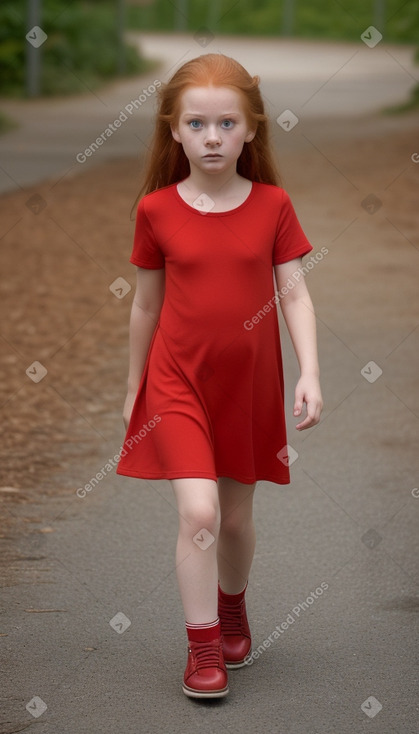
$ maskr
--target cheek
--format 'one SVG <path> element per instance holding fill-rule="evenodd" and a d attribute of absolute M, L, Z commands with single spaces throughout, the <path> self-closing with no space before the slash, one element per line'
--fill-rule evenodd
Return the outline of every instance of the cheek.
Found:
<path fill-rule="evenodd" d="M 236 147 L 242 146 L 244 143 L 245 131 L 241 130 L 236 130 L 232 132 L 231 137 L 231 143 Z"/>
<path fill-rule="evenodd" d="M 200 131 L 187 128 L 187 129 L 184 130 L 183 135 L 184 139 L 187 143 L 189 145 L 194 145 L 198 140 L 200 136 Z"/>
<path fill-rule="evenodd" d="M 193 135 L 189 135 L 185 136 L 184 143 L 185 146 L 188 150 L 193 151 L 197 149 L 199 145 L 198 135 Z"/>

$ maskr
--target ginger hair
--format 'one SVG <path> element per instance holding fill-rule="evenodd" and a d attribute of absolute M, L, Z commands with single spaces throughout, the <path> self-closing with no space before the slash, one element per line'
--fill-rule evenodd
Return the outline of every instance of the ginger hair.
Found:
<path fill-rule="evenodd" d="M 242 65 L 235 60 L 222 54 L 205 54 L 186 62 L 176 71 L 168 83 L 161 86 L 158 92 L 159 98 L 156 125 L 144 171 L 142 186 L 134 206 L 142 196 L 186 178 L 190 172 L 190 165 L 181 145 L 173 139 L 170 125 L 176 125 L 179 119 L 181 95 L 187 88 L 193 86 L 215 86 L 230 87 L 241 94 L 245 114 L 250 128 L 257 131 L 252 141 L 244 144 L 243 150 L 237 162 L 237 172 L 242 176 L 256 182 L 280 185 L 280 178 L 269 141 L 268 128 L 268 121 L 259 87 L 259 76 L 251 76 Z"/>

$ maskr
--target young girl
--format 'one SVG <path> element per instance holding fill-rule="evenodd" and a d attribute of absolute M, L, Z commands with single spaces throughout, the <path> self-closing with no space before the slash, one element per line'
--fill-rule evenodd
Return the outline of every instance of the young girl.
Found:
<path fill-rule="evenodd" d="M 268 143 L 267 122 L 256 76 L 252 78 L 238 62 L 221 54 L 207 54 L 185 63 L 162 89 L 153 145 L 137 214 L 132 263 L 137 266 L 137 285 L 130 322 L 130 364 L 124 418 L 127 433 L 117 473 L 135 477 L 171 480 L 180 517 L 176 564 L 189 644 L 183 691 L 194 698 L 221 697 L 228 693 L 227 669 L 244 666 L 252 645 L 245 604 L 245 594 L 255 546 L 252 504 L 257 480 L 289 484 L 282 364 L 276 303 L 280 303 L 302 372 L 295 390 L 294 416 L 300 419 L 296 426 L 299 431 L 317 424 L 322 409 L 314 311 L 304 280 L 296 277 L 303 256 L 312 249 L 299 224 L 287 193 L 280 187 Z"/>

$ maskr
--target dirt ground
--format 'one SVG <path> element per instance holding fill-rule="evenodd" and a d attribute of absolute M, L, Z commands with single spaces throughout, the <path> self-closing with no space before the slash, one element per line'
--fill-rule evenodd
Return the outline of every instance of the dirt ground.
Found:
<path fill-rule="evenodd" d="M 139 163 L 135 158 L 115 162 L 58 182 L 46 182 L 34 189 L 3 196 L 0 201 L 1 237 L 1 365 L 2 369 L 1 394 L 2 456 L 0 465 L 4 559 L 7 563 L 16 533 L 32 533 L 31 526 L 39 520 L 30 509 L 44 497 L 74 494 L 75 466 L 100 453 L 102 441 L 112 440 L 119 422 L 124 394 L 128 351 L 128 320 L 132 292 L 119 299 L 108 287 L 120 276 L 134 286 L 134 268 L 128 263 L 133 233 L 130 210 L 136 195 Z M 417 265 L 417 196 L 413 194 L 419 175 L 419 167 L 410 158 L 419 149 L 415 133 L 369 133 L 361 140 L 358 131 L 356 144 L 347 139 L 331 141 L 321 150 L 310 144 L 283 156 L 284 187 L 289 190 L 305 230 L 316 243 L 316 249 L 327 243 L 354 218 L 352 208 L 368 226 L 372 254 L 383 251 L 383 261 L 378 264 L 384 279 L 376 282 L 379 301 L 395 263 L 387 259 L 396 238 L 398 247 Z M 347 260 L 344 274 L 331 265 L 327 291 L 313 274 L 314 298 L 321 314 L 331 298 L 336 297 L 335 309 L 344 308 L 343 295 L 350 282 L 360 282 L 374 266 L 366 252 L 366 267 L 360 274 L 358 257 Z M 390 328 L 395 320 L 406 325 L 399 333 L 407 333 L 416 319 L 406 299 L 414 290 L 417 277 L 413 272 L 400 274 L 409 282 L 398 298 L 399 313 L 391 313 Z M 360 203 L 368 195 L 374 192 L 385 206 L 385 214 L 393 224 L 389 227 L 382 212 L 372 216 Z M 48 372 L 38 383 L 25 373 L 28 367 L 36 378 L 42 368 L 29 366 L 38 361 Z M 357 293 L 351 307 L 357 308 L 367 296 Z M 371 304 L 376 296 L 370 291 Z M 363 247 L 355 241 L 352 247 Z"/>
<path fill-rule="evenodd" d="M 132 237 L 130 213 L 137 186 L 138 161 L 119 161 L 52 187 L 55 182 L 48 182 L 34 189 L 1 197 L 0 206 L 3 236 L 1 251 L 1 361 L 3 378 L 1 384 L 2 459 L 0 484 L 2 537 L 5 546 L 4 561 L 13 556 L 11 549 L 15 534 L 31 533 L 33 524 L 40 520 L 30 507 L 45 498 L 74 493 L 74 467 L 96 452 L 120 419 L 126 369 L 129 298 L 118 299 L 108 288 L 121 275 L 133 284 L 133 272 L 128 260 Z M 25 372 L 35 360 L 49 370 L 41 382 L 33 382 Z"/>

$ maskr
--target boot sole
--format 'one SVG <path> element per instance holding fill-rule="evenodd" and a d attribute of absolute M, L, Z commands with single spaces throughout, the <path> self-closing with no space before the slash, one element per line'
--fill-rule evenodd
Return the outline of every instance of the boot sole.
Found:
<path fill-rule="evenodd" d="M 213 691 L 197 691 L 199 690 L 189 688 L 183 685 L 182 689 L 185 695 L 192 698 L 217 698 L 226 696 L 229 692 L 228 686 L 224 689 Z"/>
<path fill-rule="evenodd" d="M 233 669 L 240 668 L 245 666 L 249 666 L 247 661 L 249 660 L 253 661 L 251 657 L 252 650 L 250 649 L 248 653 L 244 659 L 240 661 L 235 662 L 231 661 L 231 662 L 224 659 L 224 662 L 227 669 Z"/>
<path fill-rule="evenodd" d="M 240 662 L 234 662 L 228 663 L 230 662 L 225 661 L 225 665 L 227 669 L 237 669 L 246 666 L 247 664 L 245 660 L 244 660 Z"/>

